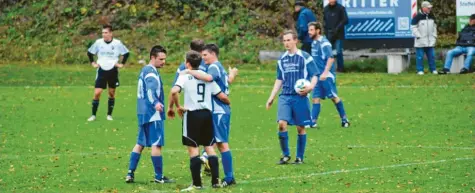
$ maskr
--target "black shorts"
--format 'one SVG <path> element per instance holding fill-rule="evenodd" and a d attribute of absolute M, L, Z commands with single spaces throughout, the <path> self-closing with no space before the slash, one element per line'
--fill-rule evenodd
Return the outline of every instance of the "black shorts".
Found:
<path fill-rule="evenodd" d="M 214 134 L 212 114 L 210 110 L 198 110 L 194 111 L 187 111 L 184 116 L 183 123 L 183 127 L 182 144 L 186 146 L 196 147 L 201 146 L 211 146 L 215 143 Z"/>
<path fill-rule="evenodd" d="M 108 85 L 109 88 L 115 88 L 119 86 L 118 70 L 117 67 L 115 67 L 110 70 L 106 71 L 99 67 L 97 71 L 95 83 L 95 88 L 99 88 L 106 89 Z"/>

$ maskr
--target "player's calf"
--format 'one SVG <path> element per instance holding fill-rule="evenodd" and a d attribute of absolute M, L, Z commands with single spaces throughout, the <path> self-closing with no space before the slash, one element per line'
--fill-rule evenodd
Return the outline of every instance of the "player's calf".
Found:
<path fill-rule="evenodd" d="M 337 110 L 341 119 L 341 126 L 345 128 L 348 128 L 350 126 L 350 122 L 348 121 L 346 113 L 344 107 L 343 102 L 339 97 L 335 97 L 331 99 L 334 103 Z"/>
<path fill-rule="evenodd" d="M 220 187 L 219 180 L 219 160 L 217 156 L 216 157 L 216 153 L 214 150 L 213 146 L 206 146 L 205 149 L 208 155 L 208 162 L 210 167 L 211 173 L 211 183 L 213 188 L 218 188 Z"/>
<path fill-rule="evenodd" d="M 131 152 L 129 164 L 129 169 L 125 179 L 126 183 L 133 183 L 134 181 L 134 173 L 136 169 L 141 156 L 141 152 L 142 152 L 144 147 L 140 145 L 136 144 L 134 147 L 132 152 Z"/>

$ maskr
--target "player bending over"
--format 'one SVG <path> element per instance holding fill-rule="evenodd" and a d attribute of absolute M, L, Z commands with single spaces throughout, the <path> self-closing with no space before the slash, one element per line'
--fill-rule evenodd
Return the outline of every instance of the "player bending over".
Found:
<path fill-rule="evenodd" d="M 120 40 L 113 38 L 112 31 L 112 26 L 108 25 L 104 25 L 102 31 L 102 38 L 95 41 L 95 42 L 88 50 L 88 56 L 92 66 L 97 69 L 94 94 L 92 105 L 92 116 L 87 121 L 93 121 L 95 120 L 101 94 L 103 90 L 109 87 L 109 96 L 108 105 L 107 120 L 113 121 L 112 114 L 115 103 L 115 90 L 119 85 L 118 72 L 118 68 L 122 68 L 128 59 L 129 53 L 128 49 L 124 46 Z M 120 54 L 123 56 L 121 63 L 118 63 Z M 94 55 L 98 56 L 97 62 L 94 62 Z"/>
<path fill-rule="evenodd" d="M 174 181 L 168 178 L 163 175 L 163 164 L 161 150 L 164 145 L 164 122 L 165 118 L 164 107 L 164 94 L 160 74 L 157 68 L 161 68 L 165 65 L 166 57 L 166 49 L 159 45 L 153 47 L 150 52 L 150 63 L 142 68 L 138 79 L 137 102 L 137 113 L 139 129 L 137 143 L 131 152 L 129 168 L 126 178 L 126 182 L 129 183 L 134 182 L 134 173 L 136 169 L 142 152 L 145 147 L 151 147 L 151 158 L 155 173 L 154 183 L 173 183 Z"/>
<path fill-rule="evenodd" d="M 317 83 L 317 77 L 318 71 L 312 57 L 307 53 L 297 48 L 297 34 L 294 32 L 289 30 L 283 32 L 283 41 L 284 45 L 287 50 L 280 58 L 277 63 L 277 78 L 275 81 L 274 87 L 266 104 L 266 108 L 269 110 L 273 103 L 275 97 L 282 87 L 282 91 L 279 96 L 278 109 L 278 119 L 279 131 L 278 135 L 281 149 L 283 154 L 278 164 L 287 164 L 291 158 L 288 142 L 288 136 L 287 125 L 296 125 L 298 131 L 297 150 L 295 164 L 302 164 L 303 162 L 306 143 L 306 135 L 305 126 L 311 124 L 311 118 L 307 94 L 311 92 Z M 306 87 L 297 93 L 294 88 L 296 81 L 300 79 L 312 80 L 310 86 Z"/>
<path fill-rule="evenodd" d="M 332 66 L 334 62 L 334 57 L 332 53 L 332 47 L 329 41 L 323 36 L 323 26 L 318 22 L 312 22 L 308 24 L 309 30 L 309 34 L 313 40 L 312 45 L 312 52 L 311 54 L 318 68 L 319 72 L 323 72 L 319 76 L 319 80 L 313 92 L 312 123 L 313 121 L 312 127 L 317 127 L 317 122 L 320 112 L 321 105 L 320 103 L 321 99 L 329 98 L 333 101 L 340 116 L 341 120 L 341 126 L 346 128 L 350 126 L 350 122 L 348 120 L 344 109 L 343 102 L 338 96 L 337 93 L 336 83 L 334 70 Z"/>
<path fill-rule="evenodd" d="M 197 79 L 191 75 L 186 74 L 180 76 L 171 91 L 171 95 L 169 103 L 169 109 L 173 109 L 174 104 L 176 106 L 181 117 L 183 117 L 183 130 L 182 141 L 183 145 L 187 146 L 190 159 L 190 167 L 193 184 L 190 187 L 181 191 L 192 191 L 196 189 L 202 189 L 201 172 L 201 161 L 199 157 L 199 146 L 203 146 L 208 155 L 209 164 L 211 169 L 211 183 L 213 188 L 218 188 L 222 186 L 219 183 L 219 166 L 218 159 L 213 147 L 215 140 L 213 132 L 212 101 L 212 95 L 220 99 L 222 103 L 229 105 L 230 101 L 215 82 L 207 82 Z M 188 69 L 199 70 L 199 66 L 201 62 L 200 52 L 190 51 L 186 55 L 186 65 Z M 179 95 L 180 91 L 184 91 L 184 108 L 179 105 Z M 175 111 L 169 111 L 168 114 L 171 118 L 175 117 Z M 198 71 L 203 74 L 206 72 Z"/>
<path fill-rule="evenodd" d="M 229 105 L 222 102 L 217 97 L 213 97 L 214 108 L 213 112 L 214 128 L 214 132 L 218 148 L 221 152 L 223 168 L 225 177 L 222 181 L 222 186 L 224 187 L 234 185 L 236 184 L 233 169 L 233 161 L 231 151 L 229 147 L 230 123 L 231 113 L 231 109 Z M 207 73 L 202 73 L 192 70 L 185 71 L 184 73 L 188 73 L 200 80 L 208 82 L 216 82 L 225 94 L 229 96 L 229 84 L 233 82 L 238 73 L 237 68 L 229 68 L 229 77 L 222 64 L 218 61 L 219 49 L 216 44 L 207 44 L 201 53 L 203 59 L 208 66 L 208 70 Z"/>

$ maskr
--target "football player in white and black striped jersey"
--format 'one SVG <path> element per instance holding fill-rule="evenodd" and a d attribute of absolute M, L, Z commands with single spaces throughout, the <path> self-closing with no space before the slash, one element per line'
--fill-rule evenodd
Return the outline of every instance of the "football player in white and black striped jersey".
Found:
<path fill-rule="evenodd" d="M 115 103 L 115 90 L 119 85 L 118 72 L 118 68 L 122 68 L 128 59 L 129 53 L 128 49 L 125 46 L 120 40 L 113 38 L 111 25 L 104 25 L 102 31 L 102 38 L 95 41 L 95 42 L 88 50 L 88 56 L 92 66 L 97 69 L 94 94 L 92 105 L 92 115 L 87 121 L 94 121 L 96 118 L 96 113 L 99 105 L 99 101 L 102 91 L 108 87 L 109 91 L 108 109 L 107 116 L 107 120 L 112 120 L 112 113 Z M 97 63 L 94 59 L 94 55 L 98 56 Z M 119 57 L 123 56 L 122 60 L 119 64 Z"/>

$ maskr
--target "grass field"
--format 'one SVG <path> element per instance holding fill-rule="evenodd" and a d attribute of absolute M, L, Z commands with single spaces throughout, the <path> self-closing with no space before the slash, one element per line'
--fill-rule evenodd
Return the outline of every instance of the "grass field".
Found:
<path fill-rule="evenodd" d="M 432 75 L 418 76 L 411 74 L 392 75 L 382 74 L 342 74 L 338 76 L 339 94 L 343 100 L 352 125 L 349 129 L 341 129 L 337 113 L 331 101 L 324 101 L 318 130 L 309 130 L 305 164 L 281 166 L 275 164 L 280 156 L 275 119 L 277 106 L 267 112 L 264 106 L 275 77 L 273 70 L 259 70 L 250 68 L 241 71 L 236 83 L 230 87 L 233 112 L 230 144 L 234 157 L 237 186 L 227 189 L 213 190 L 209 188 L 209 177 L 204 179 L 208 191 L 216 192 L 475 192 L 475 140 L 473 131 L 475 127 L 475 74 L 439 76 Z M 98 114 L 98 120 L 90 123 L 85 121 L 89 117 L 95 70 L 84 66 L 53 66 L 38 68 L 33 65 L 0 65 L 0 192 L 174 192 L 191 184 L 187 153 L 181 143 L 181 123 L 179 119 L 166 121 L 166 145 L 164 149 L 164 170 L 166 175 L 177 180 L 175 184 L 160 185 L 151 183 L 153 172 L 148 149 L 144 152 L 137 171 L 135 184 L 124 184 L 124 178 L 128 165 L 129 154 L 136 140 L 136 79 L 139 67 L 130 67 L 120 72 L 121 86 L 118 90 L 113 121 L 105 121 L 107 95 L 103 94 Z M 290 128 L 291 157 L 295 157 L 296 129 Z M 163 72 L 164 85 L 170 85 L 174 74 Z"/>

